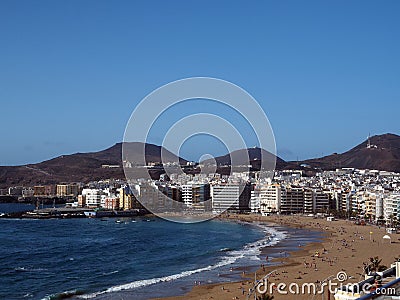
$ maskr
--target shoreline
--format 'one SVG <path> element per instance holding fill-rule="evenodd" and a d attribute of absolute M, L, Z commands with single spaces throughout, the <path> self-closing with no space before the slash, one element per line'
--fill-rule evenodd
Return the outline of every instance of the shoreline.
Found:
<path fill-rule="evenodd" d="M 400 253 L 400 234 L 393 234 L 392 244 L 385 243 L 381 238 L 386 234 L 385 228 L 368 225 L 364 226 L 355 226 L 352 221 L 344 220 L 328 221 L 324 219 L 318 219 L 302 216 L 270 216 L 266 217 L 255 215 L 232 215 L 219 217 L 219 219 L 240 221 L 252 223 L 259 222 L 273 226 L 281 226 L 296 229 L 320 231 L 322 240 L 318 242 L 314 242 L 303 245 L 294 251 L 290 251 L 288 257 L 275 258 L 271 261 L 273 265 L 268 264 L 264 268 L 260 268 L 256 271 L 258 280 L 273 270 L 277 270 L 269 280 L 276 282 L 282 282 L 288 284 L 292 283 L 301 284 L 306 282 L 319 284 L 329 277 L 333 277 L 339 272 L 346 272 L 348 279 L 344 284 L 357 282 L 363 278 L 363 262 L 368 261 L 369 257 L 380 256 L 384 265 L 389 266 Z M 153 299 L 177 299 L 181 300 L 186 299 L 192 300 L 197 299 L 246 299 L 248 291 L 254 284 L 254 273 L 244 275 L 241 281 L 211 284 L 192 287 L 191 291 L 181 296 L 177 296 Z M 277 293 L 272 289 L 273 299 L 286 299 L 292 295 Z M 295 294 L 296 299 L 312 299 L 314 294 Z M 262 254 L 270 247 L 266 246 L 261 250 Z M 278 244 L 269 248 L 276 251 Z M 325 290 L 324 294 L 326 297 L 329 292 Z M 314 256 L 317 250 L 319 257 Z"/>
<path fill-rule="evenodd" d="M 215 286 L 224 286 L 227 282 L 231 283 L 235 283 L 243 280 L 243 273 L 247 275 L 252 274 L 260 268 L 260 264 L 264 263 L 263 258 L 266 254 L 262 249 L 266 248 L 273 249 L 283 240 L 286 244 L 282 249 L 285 253 L 298 248 L 298 243 L 295 239 L 295 230 L 288 227 L 275 226 L 275 228 L 265 222 L 251 222 L 239 220 L 230 220 L 218 218 L 214 220 L 226 223 L 234 223 L 259 232 L 260 236 L 257 240 L 252 241 L 235 250 L 227 248 L 228 254 L 221 257 L 216 264 L 201 267 L 195 270 L 190 269 L 178 274 L 169 275 L 162 278 L 153 278 L 157 284 L 146 287 L 144 286 L 137 289 L 124 288 L 120 290 L 116 290 L 116 294 L 99 294 L 97 299 L 109 299 L 120 296 L 129 299 L 133 298 L 144 299 L 149 299 L 150 294 L 155 299 L 172 299 L 181 297 L 182 300 L 194 287 Z M 307 230 L 302 230 L 297 233 L 308 240 L 316 240 L 321 238 L 319 232 L 313 232 L 313 236 L 307 237 Z M 268 254 L 269 257 L 268 266 L 276 263 L 271 259 L 280 255 L 278 250 L 274 250 Z M 188 276 L 180 274 L 189 272 L 194 273 Z M 233 260 L 234 261 L 226 264 L 225 261 Z M 171 277 L 179 277 L 174 279 Z"/>
<path fill-rule="evenodd" d="M 276 270 L 269 282 L 291 284 L 314 283 L 319 284 L 329 277 L 335 276 L 340 272 L 345 272 L 349 279 L 343 284 L 354 283 L 364 279 L 363 263 L 369 262 L 369 258 L 377 256 L 382 260 L 382 264 L 389 267 L 400 254 L 400 234 L 395 233 L 389 234 L 391 238 L 390 242 L 382 237 L 387 235 L 386 228 L 373 225 L 356 225 L 354 221 L 346 220 L 329 221 L 324 218 L 317 218 L 294 215 L 265 216 L 253 215 L 238 215 L 234 214 L 218 216 L 215 220 L 240 223 L 259 228 L 264 232 L 264 238 L 268 236 L 263 227 L 275 229 L 290 228 L 290 235 L 276 243 L 269 244 L 255 243 L 253 247 L 257 248 L 256 254 L 261 260 L 255 261 L 245 260 L 239 265 L 233 266 L 234 272 L 224 271 L 219 280 L 214 280 L 212 275 L 202 276 L 211 280 L 201 280 L 202 285 L 186 285 L 182 288 L 169 293 L 154 294 L 152 299 L 246 299 L 249 289 L 253 287 L 255 269 L 258 281 L 265 275 Z M 299 238 L 292 251 L 287 251 L 288 255 L 279 255 L 282 247 L 288 240 L 292 241 L 298 236 L 308 231 L 320 234 L 319 241 L 304 243 L 306 239 Z M 274 299 L 287 299 L 293 297 L 297 299 L 312 299 L 316 295 L 284 295 L 270 289 L 273 293 Z M 265 260 L 265 256 L 269 257 L 268 263 Z M 171 296 L 162 295 L 174 295 L 174 292 L 179 295 Z M 259 267 L 263 262 L 265 266 Z M 318 251 L 318 256 L 314 255 Z"/>

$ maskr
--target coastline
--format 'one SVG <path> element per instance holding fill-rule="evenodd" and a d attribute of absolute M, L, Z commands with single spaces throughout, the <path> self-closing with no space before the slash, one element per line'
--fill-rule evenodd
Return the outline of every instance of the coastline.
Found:
<path fill-rule="evenodd" d="M 241 224 L 245 226 L 257 227 L 264 232 L 264 238 L 250 243 L 244 248 L 238 251 L 244 251 L 246 259 L 234 264 L 230 263 L 224 264 L 224 271 L 213 265 L 197 270 L 192 274 L 204 274 L 193 276 L 185 274 L 180 275 L 178 279 L 188 276 L 184 285 L 169 276 L 161 279 L 162 284 L 155 286 L 152 290 L 146 288 L 146 297 L 141 299 L 149 299 L 148 295 L 152 295 L 153 299 L 246 299 L 248 290 L 254 286 L 254 275 L 256 270 L 258 280 L 270 272 L 277 270 L 270 279 L 270 282 L 282 283 L 317 283 L 344 270 L 349 277 L 349 281 L 344 284 L 358 282 L 363 276 L 363 262 L 368 262 L 369 258 L 377 256 L 383 259 L 382 263 L 388 267 L 400 253 L 400 234 L 391 234 L 391 243 L 381 238 L 386 234 L 384 227 L 355 225 L 353 221 L 344 220 L 330 221 L 324 219 L 293 215 L 273 216 L 264 217 L 257 215 L 239 215 L 219 216 L 216 220 Z M 284 295 L 273 292 L 274 299 L 290 299 L 293 295 Z M 316 295 L 295 295 L 296 299 L 312 299 Z M 320 240 L 312 242 L 310 236 L 317 232 Z M 127 290 L 126 295 L 128 300 L 135 296 Z M 107 294 L 103 299 L 111 299 L 112 294 Z M 257 255 L 261 260 L 248 259 Z M 211 273 L 202 272 L 210 269 L 215 270 Z M 285 238 L 281 235 L 282 231 L 287 234 Z M 201 285 L 193 284 L 201 280 Z M 311 232 L 309 236 L 305 237 L 306 232 Z M 315 258 L 316 250 L 320 255 Z M 287 242 L 293 243 L 288 247 Z M 280 241 L 274 244 L 275 239 Z M 268 261 L 264 260 L 267 255 Z M 158 287 L 160 293 L 156 292 Z M 259 265 L 264 264 L 264 268 Z"/>
<path fill-rule="evenodd" d="M 287 284 L 294 283 L 300 285 L 305 282 L 318 284 L 330 277 L 335 277 L 338 272 L 346 272 L 348 279 L 344 284 L 358 282 L 363 276 L 363 262 L 367 262 L 370 257 L 380 256 L 384 265 L 389 266 L 400 253 L 399 240 L 400 234 L 393 234 L 392 243 L 388 244 L 382 238 L 385 233 L 385 228 L 368 225 L 364 226 L 358 226 L 347 220 L 328 221 L 324 219 L 316 219 L 300 216 L 270 216 L 266 217 L 253 215 L 230 215 L 219 218 L 247 222 L 259 222 L 268 224 L 272 226 L 282 226 L 291 228 L 318 231 L 323 234 L 321 242 L 306 243 L 294 251 L 290 251 L 288 256 L 275 258 L 263 268 L 257 270 L 257 279 L 261 279 L 265 275 L 276 270 L 269 281 L 278 283 L 282 282 Z M 254 273 L 246 273 L 240 281 L 195 286 L 185 295 L 153 299 L 222 299 L 246 299 L 248 291 L 254 284 Z M 272 289 L 273 299 L 287 299 L 294 295 L 278 293 Z M 316 296 L 314 294 L 295 294 L 296 299 L 311 299 Z M 270 250 L 275 252 L 278 247 L 271 246 L 262 248 L 263 256 Z M 325 297 L 330 292 L 326 290 L 324 293 Z M 318 250 L 319 257 L 314 256 Z"/>
<path fill-rule="evenodd" d="M 190 291 L 196 283 L 215 285 L 216 284 L 223 284 L 228 281 L 231 282 L 241 281 L 243 272 L 249 273 L 257 270 L 261 263 L 259 257 L 262 248 L 268 245 L 272 246 L 285 237 L 283 230 L 291 229 L 284 227 L 277 229 L 272 229 L 264 223 L 259 224 L 236 220 L 216 219 L 217 222 L 236 224 L 246 230 L 250 230 L 258 233 L 259 237 L 255 240 L 249 242 L 238 248 L 220 248 L 220 256 L 216 262 L 209 265 L 205 265 L 201 266 L 197 269 L 191 269 L 185 270 L 178 274 L 173 274 L 159 278 L 159 277 L 150 279 L 156 284 L 147 285 L 147 280 L 143 280 L 122 285 L 112 287 L 105 293 L 95 293 L 92 295 L 99 299 L 112 299 L 120 296 L 127 299 L 149 299 L 149 295 L 153 295 L 154 298 L 166 298 L 170 297 L 183 296 Z M 295 241 L 291 238 L 292 246 L 285 249 L 288 251 L 297 245 Z M 137 286 L 143 281 L 144 286 Z M 221 247 L 226 247 L 222 244 Z"/>

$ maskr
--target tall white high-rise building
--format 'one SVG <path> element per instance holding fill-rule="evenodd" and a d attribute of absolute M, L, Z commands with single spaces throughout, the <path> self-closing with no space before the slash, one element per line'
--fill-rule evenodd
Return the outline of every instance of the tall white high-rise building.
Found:
<path fill-rule="evenodd" d="M 400 205 L 400 194 L 396 193 L 394 193 L 384 198 L 383 202 L 384 216 L 385 220 L 390 220 L 392 215 L 394 217 L 399 217 L 400 215 L 399 207 Z"/>
<path fill-rule="evenodd" d="M 184 204 L 188 207 L 192 207 L 193 203 L 193 197 L 192 188 L 192 184 L 186 184 L 181 186 L 182 192 L 182 200 Z"/>
<path fill-rule="evenodd" d="M 239 207 L 240 185 L 226 184 L 228 185 L 215 185 L 211 186 L 212 209 L 214 213 L 222 213 L 230 208 L 234 209 L 238 209 Z"/>
<path fill-rule="evenodd" d="M 261 208 L 260 203 L 259 191 L 256 186 L 256 188 L 252 191 L 251 190 L 250 207 L 250 211 L 253 213 L 259 213 Z"/>

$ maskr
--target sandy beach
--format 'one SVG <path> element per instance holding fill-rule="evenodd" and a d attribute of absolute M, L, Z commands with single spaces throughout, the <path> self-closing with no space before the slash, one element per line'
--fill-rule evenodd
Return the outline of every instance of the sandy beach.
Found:
<path fill-rule="evenodd" d="M 335 278 L 339 272 L 345 272 L 347 279 L 342 284 L 358 282 L 364 278 L 363 263 L 369 262 L 369 258 L 377 256 L 382 260 L 382 265 L 389 266 L 400 254 L 400 234 L 391 234 L 391 241 L 382 238 L 386 233 L 385 227 L 355 225 L 354 221 L 344 220 L 327 221 L 326 219 L 315 219 L 311 217 L 293 216 L 272 216 L 264 217 L 252 215 L 232 215 L 227 218 L 251 222 L 255 221 L 269 223 L 294 228 L 306 228 L 323 232 L 325 237 L 321 243 L 312 243 L 302 246 L 299 251 L 290 252 L 288 257 L 276 258 L 273 262 L 279 264 L 271 266 L 267 264 L 257 270 L 257 279 L 261 279 L 267 274 L 274 271 L 268 282 L 268 290 L 272 292 L 274 299 L 322 299 L 321 296 L 327 299 L 328 289 L 322 294 L 317 295 L 306 293 L 293 295 L 288 289 L 289 284 L 294 283 L 301 288 L 303 283 L 314 283 L 318 288 L 323 281 L 330 277 L 334 283 L 341 283 Z M 242 280 L 237 282 L 196 286 L 188 293 L 182 296 L 169 297 L 164 299 L 219 299 L 223 300 L 240 299 L 246 299 L 248 291 L 254 286 L 254 273 L 245 273 Z M 284 283 L 288 286 L 284 289 L 288 294 L 277 293 L 276 286 L 280 283 Z M 260 260 L 260 264 L 265 263 Z M 253 294 L 251 299 L 255 299 Z"/>

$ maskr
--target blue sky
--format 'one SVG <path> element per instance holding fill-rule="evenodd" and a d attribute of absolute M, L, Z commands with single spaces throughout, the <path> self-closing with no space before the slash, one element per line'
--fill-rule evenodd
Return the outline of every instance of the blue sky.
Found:
<path fill-rule="evenodd" d="M 347 150 L 365 139 L 368 134 L 399 133 L 400 89 L 400 1 L 256 1 L 252 2 L 216 1 L 4 1 L 0 1 L 0 97 L 1 105 L 0 134 L 2 141 L 0 149 L 0 166 L 38 162 L 63 154 L 101 150 L 121 141 L 126 124 L 132 111 L 142 98 L 158 87 L 174 80 L 195 76 L 208 76 L 228 80 L 247 90 L 260 104 L 269 118 L 274 131 L 279 156 L 289 160 L 303 159 Z M 216 143 L 213 149 L 205 149 L 205 145 L 212 148 L 213 143 L 202 143 L 196 147 L 185 147 L 183 157 L 196 160 L 201 151 L 220 153 L 225 149 Z M 180 113 L 192 111 L 183 107 Z"/>

